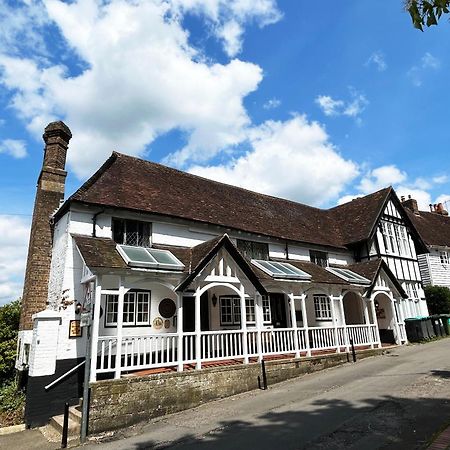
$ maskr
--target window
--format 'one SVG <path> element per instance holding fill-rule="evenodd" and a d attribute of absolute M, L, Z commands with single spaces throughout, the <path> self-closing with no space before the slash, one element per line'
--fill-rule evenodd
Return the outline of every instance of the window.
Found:
<path fill-rule="evenodd" d="M 405 284 L 405 289 L 410 299 L 416 300 L 416 301 L 420 300 L 419 294 L 418 292 L 417 283 L 412 282 L 408 282 L 406 283 Z"/>
<path fill-rule="evenodd" d="M 342 268 L 332 267 L 327 268 L 327 270 L 332 273 L 345 280 L 351 283 L 360 284 L 371 284 L 370 280 L 348 269 Z"/>
<path fill-rule="evenodd" d="M 252 259 L 269 260 L 269 251 L 267 243 L 263 243 L 244 240 L 237 239 L 237 247 L 244 256 L 248 259 Z"/>
<path fill-rule="evenodd" d="M 133 291 L 125 294 L 124 298 L 123 313 L 123 325 L 125 326 L 150 325 L 150 303 L 151 297 L 150 292 Z M 117 325 L 118 309 L 118 294 L 108 294 L 106 297 L 106 310 L 105 325 Z"/>
<path fill-rule="evenodd" d="M 128 265 L 138 267 L 165 269 L 181 270 L 184 268 L 184 264 L 179 261 L 169 250 L 163 250 L 122 245 L 117 245 L 117 249 L 120 254 Z"/>
<path fill-rule="evenodd" d="M 263 322 L 266 323 L 271 323 L 272 320 L 271 315 L 271 309 L 270 300 L 269 296 L 263 296 L 262 299 L 263 318 Z"/>
<path fill-rule="evenodd" d="M 309 252 L 311 262 L 322 267 L 327 267 L 328 265 L 328 256 L 326 252 L 311 250 Z"/>
<path fill-rule="evenodd" d="M 441 264 L 446 265 L 450 264 L 449 263 L 449 256 L 447 251 L 439 251 L 440 259 Z"/>
<path fill-rule="evenodd" d="M 332 320 L 331 313 L 331 305 L 330 298 L 324 295 L 313 295 L 314 301 L 315 315 L 317 320 Z"/>
<path fill-rule="evenodd" d="M 235 297 L 221 296 L 220 299 L 220 319 L 221 325 L 240 325 L 241 319 L 240 297 Z M 255 304 L 253 298 L 245 298 L 246 310 L 246 319 L 247 323 L 255 323 Z"/>
<path fill-rule="evenodd" d="M 143 247 L 149 247 L 151 242 L 151 223 L 133 220 L 114 218 L 112 220 L 113 238 L 116 243 L 124 245 Z"/>
<path fill-rule="evenodd" d="M 293 279 L 300 279 L 307 280 L 311 279 L 311 275 L 301 270 L 289 263 L 283 262 L 272 261 L 258 260 L 252 260 L 251 263 L 274 278 Z"/>
<path fill-rule="evenodd" d="M 382 230 L 383 240 L 385 247 L 387 253 L 395 253 L 397 252 L 396 241 L 394 234 L 394 226 L 392 223 L 388 222 L 383 222 L 381 223 L 382 227 Z"/>
<path fill-rule="evenodd" d="M 404 226 L 400 225 L 394 225 L 397 238 L 399 246 L 400 255 L 405 256 L 410 256 L 410 251 L 409 242 L 407 234 L 406 229 Z"/>

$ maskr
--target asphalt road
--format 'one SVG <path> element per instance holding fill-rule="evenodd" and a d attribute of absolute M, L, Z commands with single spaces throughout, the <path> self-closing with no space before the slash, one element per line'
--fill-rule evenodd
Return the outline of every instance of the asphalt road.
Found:
<path fill-rule="evenodd" d="M 342 449 L 410 449 L 425 448 L 434 434 L 450 423 L 450 338 L 428 344 L 403 347 L 393 350 L 390 354 L 370 358 L 272 386 L 266 391 L 256 391 L 209 403 L 195 409 L 175 414 L 134 427 L 112 437 L 110 442 L 92 443 L 86 446 L 91 449 L 112 450 L 137 450 L 157 448 L 194 449 Z"/>

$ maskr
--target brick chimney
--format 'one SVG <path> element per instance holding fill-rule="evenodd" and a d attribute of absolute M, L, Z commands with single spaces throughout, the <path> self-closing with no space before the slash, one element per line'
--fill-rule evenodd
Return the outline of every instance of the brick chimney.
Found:
<path fill-rule="evenodd" d="M 72 136 L 70 129 L 62 121 L 49 123 L 42 136 L 45 143 L 43 165 L 38 180 L 32 221 L 22 302 L 22 307 L 20 323 L 20 330 L 29 330 L 33 329 L 32 315 L 45 309 L 47 304 L 49 275 L 51 262 L 52 242 L 52 227 L 50 223 L 50 217 L 59 206 L 64 197 L 66 172 L 65 167 L 68 144 Z"/>
<path fill-rule="evenodd" d="M 417 202 L 415 199 L 411 198 L 411 195 L 408 195 L 408 199 L 406 200 L 405 201 L 403 195 L 401 199 L 402 201 L 402 205 L 406 208 L 413 212 L 414 214 L 419 215 L 420 215 Z"/>

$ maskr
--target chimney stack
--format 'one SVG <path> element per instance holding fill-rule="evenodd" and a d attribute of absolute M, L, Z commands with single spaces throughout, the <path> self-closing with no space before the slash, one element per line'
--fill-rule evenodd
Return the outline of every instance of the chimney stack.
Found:
<path fill-rule="evenodd" d="M 445 216 L 448 216 L 448 212 L 449 211 L 445 210 L 443 203 L 439 203 L 434 205 L 434 212 L 437 214 Z"/>
<path fill-rule="evenodd" d="M 51 262 L 52 242 L 52 228 L 50 222 L 50 217 L 59 206 L 64 197 L 66 172 L 65 167 L 68 144 L 72 136 L 70 129 L 62 121 L 50 123 L 45 129 L 43 139 L 45 143 L 43 165 L 38 180 L 31 229 L 22 302 L 22 307 L 20 323 L 20 330 L 29 330 L 33 328 L 32 315 L 45 309 L 47 304 L 49 275 Z"/>
<path fill-rule="evenodd" d="M 401 201 L 403 206 L 413 212 L 414 214 L 419 215 L 420 215 L 417 202 L 415 199 L 411 198 L 411 195 L 408 195 L 408 199 L 406 200 L 404 200 L 404 196 L 402 196 L 402 201 Z"/>

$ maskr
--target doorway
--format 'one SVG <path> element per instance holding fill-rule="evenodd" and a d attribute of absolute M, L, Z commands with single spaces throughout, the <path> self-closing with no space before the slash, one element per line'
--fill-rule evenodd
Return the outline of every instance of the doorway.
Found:
<path fill-rule="evenodd" d="M 286 304 L 285 295 L 282 293 L 269 293 L 270 304 L 271 310 L 272 324 L 274 328 L 287 328 L 287 323 Z"/>
<path fill-rule="evenodd" d="M 195 332 L 195 298 L 190 296 L 188 297 L 183 297 L 183 332 Z M 200 302 L 200 313 L 201 331 L 209 331 L 209 308 L 208 295 L 206 291 L 201 295 Z"/>

